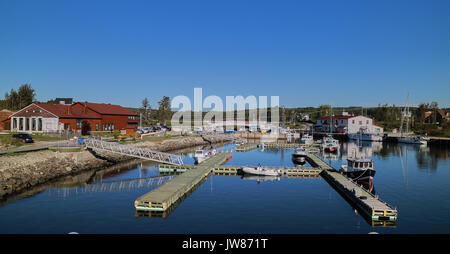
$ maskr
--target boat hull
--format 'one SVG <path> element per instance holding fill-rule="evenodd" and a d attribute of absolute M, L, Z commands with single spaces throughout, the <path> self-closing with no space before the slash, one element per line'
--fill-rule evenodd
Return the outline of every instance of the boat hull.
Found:
<path fill-rule="evenodd" d="M 365 182 L 369 182 L 370 183 L 375 175 L 376 171 L 372 169 L 356 171 L 346 171 L 341 168 L 340 172 L 344 174 L 346 176 L 352 179 L 359 181 Z"/>
<path fill-rule="evenodd" d="M 277 171 L 269 169 L 263 170 L 259 170 L 255 168 L 249 167 L 243 167 L 243 169 L 242 169 L 245 174 L 257 175 L 266 176 L 278 176 L 279 174 Z"/>
<path fill-rule="evenodd" d="M 357 134 L 348 134 L 349 139 L 356 140 L 368 141 L 375 142 L 382 142 L 383 139 L 382 136 L 370 134 L 361 134 L 363 135 Z"/>

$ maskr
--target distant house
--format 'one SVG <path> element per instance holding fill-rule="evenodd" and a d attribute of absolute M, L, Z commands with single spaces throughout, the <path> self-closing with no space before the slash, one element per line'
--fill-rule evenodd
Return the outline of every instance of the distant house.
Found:
<path fill-rule="evenodd" d="M 55 100 L 55 104 L 70 105 L 74 104 L 73 103 L 73 98 L 56 98 Z"/>
<path fill-rule="evenodd" d="M 446 111 L 442 109 L 440 109 L 436 111 L 436 121 L 439 122 L 446 122 L 450 121 L 450 112 Z M 424 122 L 432 123 L 434 120 L 434 112 L 432 111 L 427 111 L 425 112 L 424 113 Z"/>
<path fill-rule="evenodd" d="M 86 102 L 78 102 L 73 104 L 43 104 L 33 103 L 13 114 L 9 116 L 7 120 L 10 124 L 11 131 L 30 132 L 48 132 L 75 131 L 83 132 L 124 130 L 128 133 L 136 131 L 137 127 L 137 114 L 130 110 L 118 105 L 107 104 Z"/>
<path fill-rule="evenodd" d="M 0 111 L 0 131 L 7 130 L 11 129 L 10 128 L 8 122 L 6 121 L 9 117 L 9 116 L 13 114 L 14 112 L 4 109 Z"/>
<path fill-rule="evenodd" d="M 349 134 L 357 133 L 361 129 L 366 129 L 372 133 L 383 133 L 383 128 L 379 126 L 375 125 L 373 119 L 365 116 L 349 115 L 345 112 L 341 112 L 338 116 L 332 116 L 332 122 L 331 124 L 332 132 L 339 133 L 351 133 Z M 330 123 L 331 117 L 329 116 L 319 117 L 316 124 L 315 129 L 322 132 L 330 132 Z"/>

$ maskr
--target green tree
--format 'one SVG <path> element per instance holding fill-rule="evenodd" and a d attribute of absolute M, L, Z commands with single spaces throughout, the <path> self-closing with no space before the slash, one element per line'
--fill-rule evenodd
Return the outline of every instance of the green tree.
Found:
<path fill-rule="evenodd" d="M 32 88 L 30 84 L 24 84 L 20 86 L 17 93 L 19 98 L 18 107 L 20 109 L 34 102 L 36 94 L 35 95 L 35 90 Z"/>
<path fill-rule="evenodd" d="M 159 122 L 164 124 L 165 125 L 168 120 L 170 120 L 172 115 L 170 103 L 170 98 L 166 96 L 162 96 L 164 97 L 158 102 L 159 106 L 157 113 L 157 118 Z"/>
<path fill-rule="evenodd" d="M 144 125 L 148 125 L 150 124 L 151 114 L 150 116 L 151 110 L 151 106 L 150 106 L 148 98 L 144 98 L 142 101 L 142 105 L 139 111 L 142 115 L 142 122 Z"/>

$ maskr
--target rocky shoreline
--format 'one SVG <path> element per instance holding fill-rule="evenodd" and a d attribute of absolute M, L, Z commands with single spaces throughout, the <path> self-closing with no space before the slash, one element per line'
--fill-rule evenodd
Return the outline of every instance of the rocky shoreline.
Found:
<path fill-rule="evenodd" d="M 108 167 L 120 162 L 135 160 L 135 158 L 104 152 L 99 154 L 108 160 L 100 159 L 86 150 L 78 152 L 55 152 L 48 150 L 40 151 L 8 156 L 0 156 L 0 200 L 12 195 L 18 194 L 27 190 L 35 186 L 41 185 L 61 177 L 78 174 L 84 171 Z M 179 137 L 157 142 L 140 142 L 131 145 L 139 147 L 143 147 L 162 152 L 169 152 L 193 147 L 225 142 L 219 138 L 214 138 L 212 141 L 201 137 Z"/>

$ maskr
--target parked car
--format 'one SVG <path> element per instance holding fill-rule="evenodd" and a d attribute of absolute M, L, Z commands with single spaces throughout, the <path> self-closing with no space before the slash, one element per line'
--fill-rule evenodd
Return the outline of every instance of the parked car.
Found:
<path fill-rule="evenodd" d="M 12 137 L 21 141 L 25 143 L 33 143 L 34 141 L 32 137 L 28 134 L 24 133 L 19 133 L 21 134 L 16 134 L 12 136 Z"/>
<path fill-rule="evenodd" d="M 140 134 L 144 134 L 144 130 L 142 129 L 137 129 L 137 131 L 136 132 Z"/>

